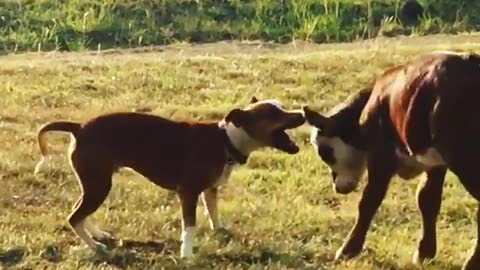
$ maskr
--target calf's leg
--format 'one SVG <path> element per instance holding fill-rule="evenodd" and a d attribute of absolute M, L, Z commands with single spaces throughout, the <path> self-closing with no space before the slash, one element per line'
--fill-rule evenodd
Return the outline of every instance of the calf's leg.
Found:
<path fill-rule="evenodd" d="M 477 239 L 475 245 L 470 252 L 469 256 L 462 268 L 462 270 L 476 270 L 480 269 L 480 184 L 478 181 L 477 173 L 475 169 L 475 164 L 469 164 L 472 165 L 467 168 L 463 167 L 452 166 L 451 169 L 454 173 L 456 173 L 465 188 L 479 203 L 477 206 L 476 221 L 477 235 Z M 469 163 L 464 163 L 465 166 Z"/>
<path fill-rule="evenodd" d="M 446 168 L 442 167 L 438 167 L 432 169 L 427 172 L 427 178 L 422 180 L 419 184 L 417 190 L 417 205 L 422 217 L 422 235 L 420 240 L 418 249 L 415 254 L 413 260 L 415 264 L 420 264 L 426 259 L 430 259 L 435 257 L 437 248 L 436 237 L 436 222 L 439 211 L 440 211 L 444 180 L 446 172 Z"/>
<path fill-rule="evenodd" d="M 368 170 L 368 182 L 362 194 L 358 207 L 358 216 L 354 226 L 340 249 L 336 253 L 335 259 L 343 258 L 348 259 L 356 256 L 362 251 L 363 247 L 369 227 L 373 218 L 385 196 L 391 179 L 394 173 L 395 167 L 395 161 L 391 160 L 390 162 L 381 155 L 370 157 L 369 159 Z"/>
<path fill-rule="evenodd" d="M 480 240 L 479 242 L 480 234 L 480 204 L 477 208 L 476 218 L 477 222 L 477 239 L 476 243 L 474 247 L 470 253 L 469 257 L 466 261 L 462 268 L 462 270 L 475 270 L 480 269 Z"/>

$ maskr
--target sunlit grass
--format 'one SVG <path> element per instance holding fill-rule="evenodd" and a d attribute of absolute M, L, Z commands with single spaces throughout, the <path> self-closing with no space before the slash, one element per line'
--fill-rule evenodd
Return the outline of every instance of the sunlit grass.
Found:
<path fill-rule="evenodd" d="M 199 231 L 196 240 L 196 258 L 189 262 L 179 259 L 180 215 L 178 201 L 173 193 L 162 190 L 133 173 L 123 171 L 115 177 L 114 187 L 120 194 L 118 206 L 112 209 L 103 206 L 93 218 L 103 228 L 119 238 L 113 259 L 105 260 L 88 251 L 67 226 L 66 218 L 73 203 L 79 194 L 79 189 L 65 156 L 69 136 L 51 135 L 48 139 L 53 155 L 47 169 L 37 178 L 31 175 L 39 154 L 35 139 L 36 129 L 45 122 L 58 119 L 85 120 L 97 114 L 114 111 L 145 111 L 173 118 L 218 119 L 230 109 L 246 104 L 252 95 L 262 98 L 278 98 L 293 109 L 307 104 L 324 111 L 362 87 L 370 78 L 391 64 L 404 62 L 430 50 L 443 49 L 480 51 L 479 36 L 434 36 L 425 38 L 392 40 L 379 39 L 371 42 L 320 46 L 300 43 L 285 45 L 270 45 L 226 43 L 164 47 L 162 52 L 144 52 L 120 51 L 107 54 L 73 53 L 27 54 L 2 57 L 0 68 L 0 182 L 0 266 L 35 269 L 46 267 L 68 269 L 90 269 L 95 266 L 135 269 L 372 269 L 417 269 L 410 264 L 420 229 L 420 217 L 416 209 L 414 195 L 417 181 L 395 181 L 371 228 L 365 250 L 359 258 L 346 263 L 332 263 L 333 256 L 352 226 L 360 193 L 346 197 L 334 194 L 327 172 L 308 143 L 309 127 L 304 126 L 292 132 L 302 151 L 294 156 L 267 149 L 255 153 L 246 165 L 234 171 L 229 183 L 221 189 L 220 211 L 222 220 L 231 234 L 212 233 L 208 228 L 202 205 L 198 207 Z M 459 269 L 475 237 L 473 214 L 476 204 L 451 175 L 446 183 L 443 206 L 438 225 L 439 252 L 437 258 L 425 269 Z"/>

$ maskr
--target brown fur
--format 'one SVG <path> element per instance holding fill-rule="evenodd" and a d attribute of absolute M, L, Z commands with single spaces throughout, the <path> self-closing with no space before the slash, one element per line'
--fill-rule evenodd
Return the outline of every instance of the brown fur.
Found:
<path fill-rule="evenodd" d="M 131 168 L 159 186 L 177 192 L 181 202 L 183 228 L 196 226 L 196 207 L 199 194 L 204 192 L 203 200 L 210 215 L 216 215 L 217 185 L 229 175 L 232 161 L 243 164 L 251 151 L 261 147 L 270 146 L 294 154 L 298 149 L 283 131 L 303 124 L 304 120 L 302 113 L 286 111 L 267 102 L 259 102 L 255 99 L 245 110 L 235 109 L 230 112 L 222 123 L 214 122 L 184 122 L 171 120 L 149 114 L 131 113 L 115 113 L 98 116 L 84 123 L 62 122 L 53 122 L 45 125 L 38 131 L 38 141 L 43 157 L 48 154 L 44 135 L 51 131 L 60 131 L 72 133 L 73 137 L 69 154 L 72 167 L 82 187 L 82 194 L 77 201 L 69 218 L 69 222 L 76 233 L 92 248 L 105 248 L 86 235 L 83 225 L 90 229 L 93 225 L 86 221 L 87 217 L 96 211 L 105 199 L 111 189 L 113 173 L 123 167 Z M 234 136 L 228 135 L 228 128 L 237 130 L 239 128 L 245 131 L 244 140 L 251 145 L 244 149 L 235 149 L 235 144 L 241 145 Z M 92 235 L 108 235 L 94 227 Z M 216 216 L 210 217 L 215 227 L 218 223 Z"/>
<path fill-rule="evenodd" d="M 449 169 L 456 174 L 463 185 L 473 197 L 480 201 L 480 184 L 478 180 L 477 157 L 480 152 L 480 123 L 478 119 L 480 108 L 477 104 L 480 100 L 480 56 L 475 54 L 460 54 L 444 52 L 430 53 L 409 63 L 391 68 L 376 79 L 374 85 L 368 89 L 369 98 L 362 102 L 346 104 L 345 109 L 330 117 L 325 117 L 305 108 L 305 115 L 308 122 L 320 128 L 328 126 L 345 126 L 352 130 L 360 130 L 353 135 L 360 136 L 361 145 L 352 144 L 343 139 L 353 134 L 346 134 L 343 129 L 329 129 L 329 136 L 336 137 L 357 149 L 364 149 L 368 165 L 368 181 L 359 204 L 359 213 L 355 225 L 336 256 L 349 258 L 358 255 L 362 249 L 369 226 L 387 191 L 390 180 L 396 174 L 406 179 L 412 178 L 425 171 L 427 178 L 418 187 L 417 200 L 423 223 L 423 233 L 415 258 L 418 263 L 436 255 L 436 219 L 440 209 L 442 190 L 446 170 Z M 468 270 L 480 269 L 480 252 L 479 235 L 471 256 L 462 268 Z M 433 149 L 438 153 L 435 158 L 421 159 Z M 480 222 L 480 209 L 476 215 Z M 357 96 L 363 96 L 367 92 L 363 91 Z M 342 113 L 347 116 L 339 117 Z"/>

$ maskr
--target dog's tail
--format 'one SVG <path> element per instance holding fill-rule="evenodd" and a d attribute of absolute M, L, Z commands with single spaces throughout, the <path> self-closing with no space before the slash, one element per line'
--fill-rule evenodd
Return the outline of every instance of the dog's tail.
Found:
<path fill-rule="evenodd" d="M 72 134 L 75 138 L 81 128 L 81 124 L 80 123 L 64 121 L 59 121 L 57 122 L 51 122 L 41 127 L 38 132 L 37 137 L 38 143 L 42 157 L 40 161 L 37 164 L 35 168 L 34 174 L 37 174 L 40 170 L 45 160 L 48 155 L 48 149 L 45 136 L 47 132 L 53 131 L 68 132 Z"/>

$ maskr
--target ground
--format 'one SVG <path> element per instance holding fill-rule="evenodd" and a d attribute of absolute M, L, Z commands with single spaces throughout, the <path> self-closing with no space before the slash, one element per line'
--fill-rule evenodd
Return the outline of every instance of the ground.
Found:
<path fill-rule="evenodd" d="M 72 205 L 79 195 L 79 188 L 66 159 L 69 136 L 60 134 L 50 135 L 48 141 L 53 153 L 48 167 L 37 177 L 33 176 L 34 165 L 40 158 L 35 132 L 42 123 L 58 119 L 85 120 L 100 113 L 115 111 L 144 111 L 174 118 L 218 119 L 230 109 L 244 106 L 252 95 L 262 98 L 277 98 L 293 109 L 307 104 L 321 111 L 327 110 L 364 85 L 367 81 L 389 65 L 406 61 L 428 51 L 449 49 L 473 51 L 480 51 L 480 36 L 475 35 L 382 39 L 349 44 L 314 45 L 299 43 L 285 45 L 226 42 L 204 45 L 177 44 L 172 46 L 107 52 L 22 54 L 2 57 L 0 67 L 0 84 L 2 96 L 0 100 L 0 205 L 0 266 L 21 269 L 57 268 L 62 269 L 122 268 L 129 269 L 418 269 L 409 262 L 416 248 L 421 225 L 414 197 L 417 181 L 395 180 L 371 228 L 362 256 L 348 262 L 333 263 L 334 254 L 353 224 L 360 191 L 345 197 L 334 193 L 326 168 L 319 160 L 308 142 L 310 128 L 306 124 L 292 133 L 301 147 L 300 154 L 290 155 L 267 149 L 254 153 L 246 165 L 234 171 L 229 183 L 221 189 L 220 214 L 228 232 L 213 233 L 209 230 L 201 204 L 198 209 L 198 234 L 195 247 L 196 257 L 191 260 L 179 259 L 180 217 L 178 200 L 173 193 L 160 189 L 133 172 L 121 171 L 114 179 L 114 188 L 119 195 L 113 208 L 109 199 L 94 216 L 94 220 L 101 228 L 114 234 L 118 239 L 113 245 L 115 256 L 109 259 L 96 255 L 85 247 L 68 227 L 66 219 Z M 452 174 L 445 183 L 443 205 L 438 224 L 439 250 L 436 259 L 426 265 L 424 269 L 459 269 L 476 237 L 474 222 L 475 203 Z"/>

